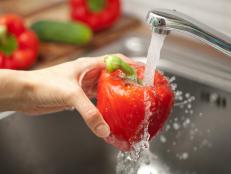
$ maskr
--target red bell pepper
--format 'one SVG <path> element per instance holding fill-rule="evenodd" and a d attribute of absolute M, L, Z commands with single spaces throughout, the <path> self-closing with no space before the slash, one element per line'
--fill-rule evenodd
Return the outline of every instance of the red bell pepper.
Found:
<path fill-rule="evenodd" d="M 146 124 L 150 135 L 149 140 L 159 131 L 168 117 L 173 105 L 174 99 L 174 95 L 169 83 L 165 77 L 157 70 L 155 74 L 154 86 L 143 86 L 142 81 L 144 74 L 144 66 L 136 65 L 129 65 L 116 56 L 109 56 L 106 60 L 106 70 L 103 70 L 98 81 L 98 86 L 97 107 L 110 127 L 111 135 L 105 141 L 124 151 L 131 150 L 134 144 L 140 141 L 144 135 L 144 129 Z M 144 118 L 148 118 L 145 123 Z M 147 117 L 147 110 L 149 114 Z M 150 106 L 148 108 L 148 102 Z"/>
<path fill-rule="evenodd" d="M 73 20 L 81 21 L 83 22 L 91 27 L 93 31 L 99 31 L 109 27 L 117 20 L 120 14 L 120 0 L 74 0 L 70 0 L 71 12 L 71 16 Z M 95 3 L 97 6 L 100 2 L 100 6 L 104 7 L 100 9 L 98 8 L 97 10 L 92 7 Z"/>
<path fill-rule="evenodd" d="M 38 53 L 39 42 L 35 33 L 26 28 L 23 21 L 19 16 L 12 14 L 6 14 L 8 15 L 4 15 L 0 16 L 0 68 L 13 69 L 26 69 L 30 67 L 35 61 Z"/>

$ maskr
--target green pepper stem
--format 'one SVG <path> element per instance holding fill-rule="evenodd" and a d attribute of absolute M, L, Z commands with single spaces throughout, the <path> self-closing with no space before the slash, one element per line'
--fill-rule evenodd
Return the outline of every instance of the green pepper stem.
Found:
<path fill-rule="evenodd" d="M 113 55 L 110 55 L 105 58 L 106 68 L 106 70 L 110 73 L 111 73 L 118 69 L 122 70 L 125 74 L 127 78 L 136 82 L 137 82 L 137 77 L 136 70 L 127 63 L 117 56 Z"/>
<path fill-rule="evenodd" d="M 87 1 L 88 5 L 88 6 L 91 11 L 96 13 L 99 12 L 103 11 L 103 10 L 105 7 L 105 2 L 106 4 L 105 0 L 89 0 Z"/>
<path fill-rule="evenodd" d="M 12 35 L 9 33 L 8 32 L 6 26 L 2 25 L 0 25 L 0 51 L 4 53 L 6 55 L 10 55 L 17 49 L 18 45 L 16 37 Z"/>
<path fill-rule="evenodd" d="M 2 25 L 0 25 L 0 44 L 4 44 L 6 42 L 7 36 L 7 30 L 6 26 Z"/>

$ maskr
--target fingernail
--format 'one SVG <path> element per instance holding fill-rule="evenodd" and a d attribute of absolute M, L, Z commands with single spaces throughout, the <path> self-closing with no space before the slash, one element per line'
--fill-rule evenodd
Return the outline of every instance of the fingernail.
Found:
<path fill-rule="evenodd" d="M 100 137 L 105 138 L 109 136 L 110 132 L 110 130 L 108 126 L 104 124 L 101 124 L 97 126 L 95 130 L 96 130 L 96 134 Z"/>

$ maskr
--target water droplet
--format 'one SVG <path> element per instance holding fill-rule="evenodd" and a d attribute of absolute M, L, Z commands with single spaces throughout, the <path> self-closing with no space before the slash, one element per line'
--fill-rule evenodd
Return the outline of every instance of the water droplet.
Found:
<path fill-rule="evenodd" d="M 182 159 L 184 160 L 188 159 L 189 156 L 187 152 L 183 152 L 185 153 L 182 153 Z"/>
<path fill-rule="evenodd" d="M 174 92 L 177 88 L 177 84 L 176 83 L 172 83 L 171 86 L 171 87 Z"/>
<path fill-rule="evenodd" d="M 163 143 L 166 143 L 167 140 L 166 137 L 165 138 L 162 134 L 160 137 L 160 141 Z"/>
<path fill-rule="evenodd" d="M 190 93 L 186 93 L 185 96 L 187 98 L 191 97 L 190 96 Z"/>
<path fill-rule="evenodd" d="M 194 110 L 190 110 L 189 113 L 190 114 L 192 115 L 194 112 Z"/>
<path fill-rule="evenodd" d="M 184 160 L 188 159 L 189 155 L 187 152 L 183 152 L 182 154 L 177 153 L 176 156 L 179 160 Z"/>
<path fill-rule="evenodd" d="M 171 127 L 168 123 L 165 128 L 165 130 L 166 132 L 170 130 Z"/>
<path fill-rule="evenodd" d="M 180 125 L 177 123 L 173 123 L 173 127 L 176 131 L 177 130 L 180 128 Z"/>
<path fill-rule="evenodd" d="M 186 127 L 190 124 L 191 120 L 188 118 L 183 122 L 183 126 Z"/>
<path fill-rule="evenodd" d="M 177 79 L 175 78 L 177 77 L 173 76 L 169 79 L 170 84 L 171 83 Z"/>
<path fill-rule="evenodd" d="M 178 121 L 178 117 L 176 117 L 175 116 L 174 121 Z"/>

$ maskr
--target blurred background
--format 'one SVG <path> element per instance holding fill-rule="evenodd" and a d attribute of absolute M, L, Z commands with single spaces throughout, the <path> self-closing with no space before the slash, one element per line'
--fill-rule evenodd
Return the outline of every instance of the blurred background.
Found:
<path fill-rule="evenodd" d="M 163 1 L 159 0 L 151 0 L 153 1 L 147 0 L 140 1 L 138 0 L 125 0 L 123 1 L 124 5 L 124 11 L 128 12 L 140 17 L 141 19 L 145 19 L 145 18 L 147 11 L 153 8 L 162 8 L 175 9 L 195 18 L 206 24 L 215 28 L 222 32 L 223 32 L 230 35 L 231 31 L 231 24 L 230 19 L 231 13 L 230 8 L 231 10 L 231 2 L 228 0 L 222 0 L 218 1 L 214 0 L 206 0 L 202 1 L 198 0 L 191 1 L 187 0 L 174 0 L 176 1 L 166 0 Z"/>
<path fill-rule="evenodd" d="M 174 9 L 184 13 L 208 25 L 217 30 L 230 36 L 231 30 L 231 24 L 230 20 L 231 12 L 231 1 L 227 0 L 222 0 L 218 1 L 214 0 L 199 1 L 199 0 L 194 1 L 180 0 L 172 1 L 168 0 L 162 1 L 157 0 L 151 1 L 146 0 L 142 1 L 136 0 L 121 0 L 120 10 L 122 14 L 119 19 L 111 22 L 110 26 L 94 34 L 94 36 L 85 49 L 63 43 L 59 44 L 49 43 L 45 42 L 40 44 L 39 60 L 36 67 L 43 67 L 64 61 L 60 59 L 58 61 L 56 58 L 64 57 L 72 54 L 74 49 L 75 56 L 100 47 L 113 41 L 135 32 L 139 32 L 143 35 L 150 36 L 149 28 L 145 24 L 145 19 L 148 11 L 154 8 L 163 8 Z M 71 11 L 76 8 L 70 6 L 70 1 L 62 0 L 36 0 L 32 1 L 28 0 L 0 0 L 0 14 L 9 13 L 14 13 L 24 17 L 25 22 L 29 26 L 38 21 L 46 19 L 52 19 L 58 21 L 71 21 Z M 74 19 L 78 21 L 81 17 Z M 105 0 L 97 0 L 101 2 Z M 40 62 L 44 62 L 41 65 Z"/>
<path fill-rule="evenodd" d="M 191 0 L 112 0 L 105 5 L 106 0 L 74 0 L 70 1 L 62 0 L 0 0 L 0 26 L 10 18 L 4 16 L 9 12 L 21 17 L 21 21 L 27 30 L 32 30 L 37 38 L 32 41 L 37 46 L 32 50 L 35 54 L 30 57 L 31 61 L 20 65 L 12 61 L 10 65 L 8 60 L 14 60 L 12 54 L 18 48 L 10 48 L 10 53 L 6 53 L 5 47 L 0 47 L 0 68 L 21 69 L 38 69 L 47 67 L 85 56 L 96 56 L 114 53 L 122 53 L 132 58 L 137 57 L 135 61 L 145 62 L 151 36 L 150 27 L 145 24 L 145 19 L 148 11 L 154 8 L 163 8 L 174 9 L 184 13 L 224 33 L 227 40 L 231 35 L 231 0 Z M 231 57 L 192 37 L 187 33 L 171 32 L 166 38 L 161 54 L 160 64 L 158 68 L 168 76 L 176 93 L 176 100 L 177 106 L 175 106 L 170 118 L 161 132 L 151 143 L 151 151 L 159 157 L 148 166 L 156 174 L 160 173 L 165 174 L 171 173 L 182 174 L 231 174 L 230 162 L 231 158 L 231 142 L 229 136 L 231 128 Z M 41 117 L 28 117 L 21 113 L 0 113 L 0 173 L 7 174 L 74 174 L 79 173 L 90 174 L 94 173 L 105 174 L 115 173 L 116 167 L 116 158 L 117 150 L 94 136 L 87 127 L 77 112 L 68 111 L 45 115 Z M 31 50 L 29 41 L 21 51 Z M 13 32 L 9 31 L 7 36 L 20 37 Z M 147 170 L 140 170 L 140 174 L 147 174 Z M 14 25 L 17 19 L 13 18 Z M 64 35 L 60 36 L 60 30 Z M 67 27 L 66 22 L 70 22 Z"/>

